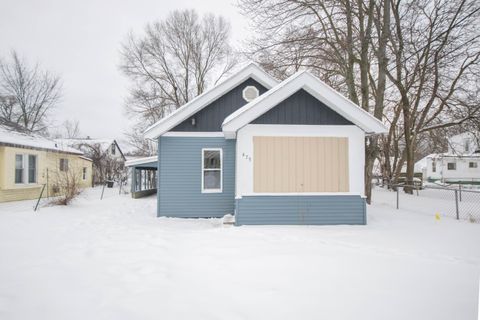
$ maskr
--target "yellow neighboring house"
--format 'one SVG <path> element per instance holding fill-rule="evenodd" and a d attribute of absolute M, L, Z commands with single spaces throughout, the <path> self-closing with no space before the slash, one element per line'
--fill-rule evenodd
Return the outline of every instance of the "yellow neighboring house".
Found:
<path fill-rule="evenodd" d="M 92 161 L 83 156 L 83 152 L 72 148 L 60 146 L 53 141 L 38 135 L 19 131 L 17 127 L 0 124 L 0 202 L 33 199 L 38 198 L 44 185 L 43 197 L 55 195 L 61 191 L 60 186 L 67 177 L 76 181 L 81 188 L 90 187 L 92 183 Z"/>

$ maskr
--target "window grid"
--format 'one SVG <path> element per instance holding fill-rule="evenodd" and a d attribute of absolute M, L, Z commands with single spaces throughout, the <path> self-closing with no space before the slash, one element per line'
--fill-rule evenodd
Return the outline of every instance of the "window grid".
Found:
<path fill-rule="evenodd" d="M 223 152 L 221 148 L 203 148 L 202 151 L 202 166 L 201 187 L 202 193 L 221 193 L 223 190 Z M 219 172 L 218 188 L 209 188 L 205 186 L 206 180 L 206 173 L 211 172 Z M 205 155 L 209 152 L 218 152 L 219 160 L 217 165 L 214 160 L 209 163 L 205 162 L 206 158 Z"/>

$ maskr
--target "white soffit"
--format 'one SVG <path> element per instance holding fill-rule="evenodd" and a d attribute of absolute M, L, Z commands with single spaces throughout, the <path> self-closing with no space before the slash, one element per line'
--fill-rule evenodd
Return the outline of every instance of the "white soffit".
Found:
<path fill-rule="evenodd" d="M 249 78 L 252 78 L 268 89 L 273 87 L 278 84 L 278 81 L 267 73 L 255 63 L 251 62 L 242 68 L 237 72 L 225 80 L 209 90 L 198 96 L 169 115 L 148 128 L 144 133 L 145 138 L 150 139 L 155 139 L 162 135 L 183 121 L 187 119 L 217 99 Z"/>

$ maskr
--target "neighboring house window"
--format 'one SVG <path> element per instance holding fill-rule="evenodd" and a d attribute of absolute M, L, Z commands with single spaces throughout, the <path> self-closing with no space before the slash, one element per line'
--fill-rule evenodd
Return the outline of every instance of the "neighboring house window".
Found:
<path fill-rule="evenodd" d="M 432 172 L 436 172 L 436 162 L 434 159 L 432 162 Z"/>
<path fill-rule="evenodd" d="M 116 147 L 115 144 L 112 144 L 111 147 L 111 154 L 114 155 L 115 155 L 116 151 Z"/>
<path fill-rule="evenodd" d="M 222 192 L 222 149 L 202 149 L 202 192 Z"/>
<path fill-rule="evenodd" d="M 35 155 L 29 155 L 28 158 L 28 183 L 36 183 L 37 181 L 37 156 Z"/>
<path fill-rule="evenodd" d="M 470 140 L 468 139 L 467 138 L 464 142 L 464 150 L 465 152 L 469 152 L 470 150 Z"/>
<path fill-rule="evenodd" d="M 85 167 L 83 167 L 82 174 L 82 179 L 85 180 L 86 180 L 87 172 L 87 168 Z"/>
<path fill-rule="evenodd" d="M 23 155 L 19 155 L 17 154 L 15 158 L 15 183 L 23 183 L 24 181 L 24 164 Z"/>
<path fill-rule="evenodd" d="M 60 171 L 66 172 L 67 170 L 68 172 L 68 159 L 60 159 Z"/>
<path fill-rule="evenodd" d="M 478 163 L 476 162 L 469 162 L 469 168 L 477 168 L 478 167 Z"/>
<path fill-rule="evenodd" d="M 452 162 L 448 162 L 450 163 L 447 163 L 447 169 L 450 170 L 456 170 L 456 163 Z"/>

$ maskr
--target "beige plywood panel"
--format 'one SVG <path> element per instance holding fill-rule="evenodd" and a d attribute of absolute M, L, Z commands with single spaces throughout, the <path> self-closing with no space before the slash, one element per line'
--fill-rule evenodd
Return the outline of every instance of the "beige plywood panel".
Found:
<path fill-rule="evenodd" d="M 254 136 L 253 140 L 254 144 L 254 192 L 258 193 L 311 192 L 349 192 L 348 138 L 338 137 L 274 137 Z"/>

